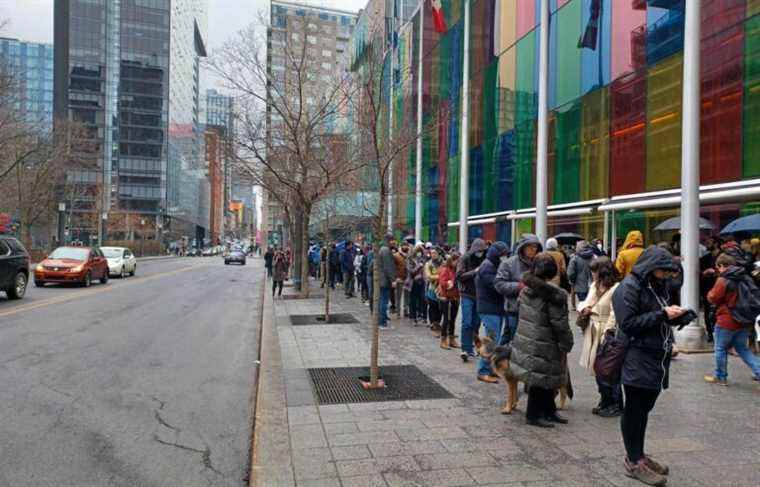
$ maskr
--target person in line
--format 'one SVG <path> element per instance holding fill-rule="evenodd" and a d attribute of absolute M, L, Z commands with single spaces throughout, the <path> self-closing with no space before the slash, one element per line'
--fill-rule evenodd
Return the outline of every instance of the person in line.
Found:
<path fill-rule="evenodd" d="M 273 274 L 272 295 L 274 299 L 275 295 L 282 297 L 283 286 L 288 277 L 288 271 L 289 267 L 286 256 L 283 252 L 279 251 L 274 255 L 273 266 Z"/>
<path fill-rule="evenodd" d="M 613 307 L 619 334 L 628 341 L 627 350 L 620 373 L 625 395 L 625 403 L 621 423 L 622 438 L 627 455 L 624 460 L 625 474 L 648 485 L 663 486 L 667 481 L 668 467 L 658 462 L 645 453 L 645 439 L 649 414 L 653 409 L 661 391 L 668 388 L 673 336 L 672 326 L 680 325 L 679 320 L 687 311 L 673 304 L 673 296 L 679 291 L 670 276 L 679 270 L 672 255 L 661 247 L 651 246 L 641 254 L 628 276 L 622 281 L 613 294 Z"/>
<path fill-rule="evenodd" d="M 355 270 L 354 261 L 356 256 L 355 251 L 356 253 L 355 247 L 350 240 L 346 241 L 344 249 L 340 253 L 340 264 L 343 277 L 344 293 L 346 298 L 353 298 L 355 294 L 354 285 L 354 278 Z"/>
<path fill-rule="evenodd" d="M 363 249 L 361 247 L 357 246 L 356 252 L 354 260 L 354 280 L 357 293 L 363 301 L 364 285 L 365 281 L 364 277 L 362 273 L 363 269 L 362 265 L 365 257 Z"/>
<path fill-rule="evenodd" d="M 476 306 L 476 287 L 475 280 L 478 269 L 484 260 L 487 246 L 484 240 L 476 238 L 472 243 L 468 252 L 458 260 L 456 273 L 457 283 L 461 298 L 461 357 L 463 361 L 475 357 L 474 340 L 479 333 L 480 323 Z"/>
<path fill-rule="evenodd" d="M 272 247 L 268 247 L 264 255 L 265 267 L 267 271 L 267 278 L 272 278 L 273 272 L 273 261 L 275 254 Z"/>
<path fill-rule="evenodd" d="M 398 248 L 394 249 L 393 256 L 396 269 L 396 279 L 394 292 L 396 307 L 397 318 L 400 319 L 404 311 L 404 308 L 408 308 L 408 297 L 405 296 L 404 289 L 404 283 L 406 279 L 406 260 L 408 253 L 408 247 L 404 244 Z M 408 312 L 406 314 L 408 317 Z"/>
<path fill-rule="evenodd" d="M 628 233 L 621 250 L 620 251 L 617 256 L 615 264 L 616 269 L 621 278 L 625 278 L 629 274 L 630 274 L 639 257 L 644 251 L 644 241 L 642 233 L 637 230 L 633 230 Z"/>
<path fill-rule="evenodd" d="M 618 285 L 617 278 L 617 273 L 611 260 L 606 257 L 601 257 L 594 260 L 590 265 L 593 281 L 590 287 L 588 295 L 584 301 L 578 303 L 577 309 L 578 313 L 589 317 L 589 325 L 583 332 L 584 342 L 579 364 L 593 374 L 597 350 L 607 330 L 615 329 L 616 325 L 615 316 L 612 307 L 612 297 Z M 622 415 L 623 401 L 622 391 L 620 383 L 608 384 L 597 378 L 596 380 L 600 397 L 598 405 L 592 409 L 592 413 L 604 417 L 616 417 Z"/>
<path fill-rule="evenodd" d="M 385 240 L 385 244 L 381 248 L 378 255 L 380 276 L 379 277 L 380 295 L 379 306 L 378 310 L 381 328 L 388 328 L 388 307 L 391 294 L 396 285 L 396 267 L 394 258 L 392 253 L 393 243 L 393 234 L 388 234 Z"/>
<path fill-rule="evenodd" d="M 569 263 L 568 270 L 568 278 L 570 283 L 573 287 L 577 300 L 581 302 L 585 300 L 588 294 L 592 278 L 591 274 L 590 265 L 595 256 L 592 246 L 586 241 L 579 241 L 576 245 L 576 252 Z"/>
<path fill-rule="evenodd" d="M 440 249 L 435 248 L 430 250 L 430 258 L 424 267 L 424 277 L 427 285 L 426 290 L 426 299 L 428 307 L 428 314 L 430 322 L 430 328 L 435 336 L 439 338 L 441 331 L 441 312 L 436 292 L 438 287 L 439 269 L 443 263 Z"/>
<path fill-rule="evenodd" d="M 535 256 L 542 251 L 542 246 L 535 234 L 524 234 L 517 243 L 514 254 L 499 265 L 494 283 L 495 289 L 505 298 L 505 320 L 504 329 L 499 343 L 503 345 L 508 343 L 513 339 L 518 322 L 518 297 L 522 288 L 521 279 L 522 275 L 530 270 Z"/>
<path fill-rule="evenodd" d="M 407 258 L 406 271 L 407 269 L 407 281 L 411 281 L 410 298 L 410 316 L 415 326 L 424 319 L 425 282 L 423 272 L 425 263 L 424 246 L 419 243 Z"/>
<path fill-rule="evenodd" d="M 526 412 L 526 424 L 543 428 L 553 428 L 555 423 L 565 424 L 569 421 L 557 413 L 555 402 L 555 391 L 566 383 L 567 375 L 567 355 L 574 345 L 573 334 L 568 323 L 568 295 L 564 290 L 549 281 L 559 272 L 554 258 L 546 253 L 538 253 L 532 261 L 530 271 L 524 274 L 522 278 L 524 286 L 518 298 L 519 310 L 519 322 L 514 339 L 511 344 L 511 358 L 510 365 L 514 375 L 528 387 L 528 402 Z"/>
<path fill-rule="evenodd" d="M 711 344 L 714 340 L 714 332 L 716 319 L 715 312 L 715 307 L 709 302 L 708 297 L 709 292 L 714 286 L 717 280 L 717 274 L 715 270 L 716 260 L 719 253 L 719 246 L 714 239 L 708 239 L 704 248 L 700 247 L 700 283 L 699 287 L 700 293 L 700 305 L 704 311 L 704 317 L 707 340 Z"/>
<path fill-rule="evenodd" d="M 714 286 L 708 294 L 708 301 L 717 307 L 716 317 L 715 340 L 715 359 L 716 367 L 713 375 L 707 375 L 703 378 L 708 383 L 726 386 L 728 374 L 727 367 L 728 349 L 733 348 L 738 355 L 751 370 L 755 381 L 760 381 L 760 363 L 748 346 L 748 342 L 750 335 L 750 328 L 736 320 L 732 314 L 732 309 L 736 307 L 739 296 L 737 289 L 739 282 L 748 277 L 745 269 L 736 265 L 735 259 L 731 255 L 723 254 L 716 259 L 716 265 L 719 275 Z"/>
<path fill-rule="evenodd" d="M 329 275 L 329 279 L 330 287 L 333 291 L 337 282 L 340 282 L 341 267 L 340 264 L 340 254 L 334 242 L 330 246 L 330 250 L 328 255 Z"/>
<path fill-rule="evenodd" d="M 459 307 L 460 294 L 456 284 L 456 270 L 458 262 L 460 259 L 458 252 L 451 252 L 447 258 L 444 265 L 441 266 L 438 276 L 438 282 L 437 295 L 442 317 L 440 347 L 444 349 L 458 348 L 461 346 L 456 342 L 455 329 L 456 319 Z"/>
<path fill-rule="evenodd" d="M 567 269 L 565 263 L 565 258 L 563 254 L 559 249 L 559 244 L 556 238 L 549 238 L 546 242 L 546 253 L 551 255 L 558 267 L 558 272 L 551 282 L 557 286 L 561 287 L 563 279 L 567 277 Z"/>
<path fill-rule="evenodd" d="M 370 314 L 373 314 L 374 308 L 373 299 L 374 301 L 374 256 L 375 256 L 372 243 L 366 245 L 366 256 L 365 260 L 366 266 L 366 279 L 367 299 L 367 303 L 370 309 Z"/>
<path fill-rule="evenodd" d="M 503 295 L 496 290 L 495 281 L 498 269 L 502 259 L 509 255 L 509 250 L 505 242 L 497 241 L 488 248 L 485 259 L 478 268 L 475 279 L 476 295 L 476 307 L 478 315 L 485 329 L 486 335 L 496 343 L 500 343 L 503 323 L 505 314 L 504 299 Z M 488 383 L 499 383 L 491 367 L 490 360 L 481 357 L 478 365 L 477 380 Z"/>

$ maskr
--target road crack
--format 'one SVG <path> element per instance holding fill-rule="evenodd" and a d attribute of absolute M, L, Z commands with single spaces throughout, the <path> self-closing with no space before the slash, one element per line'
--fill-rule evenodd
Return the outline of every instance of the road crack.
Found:
<path fill-rule="evenodd" d="M 202 455 L 201 457 L 204 467 L 219 475 L 223 474 L 214 467 L 211 458 L 211 449 L 207 446 L 202 450 L 185 445 L 182 444 L 164 441 L 154 434 L 154 440 L 163 445 L 175 447 L 179 449 Z"/>

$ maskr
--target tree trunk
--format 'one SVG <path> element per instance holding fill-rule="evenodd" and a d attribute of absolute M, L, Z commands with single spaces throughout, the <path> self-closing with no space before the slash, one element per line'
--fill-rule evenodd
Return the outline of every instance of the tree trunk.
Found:
<path fill-rule="evenodd" d="M 293 279 L 294 289 L 300 292 L 302 288 L 302 277 L 301 273 L 302 269 L 302 264 L 303 228 L 300 223 L 302 216 L 302 208 L 297 208 L 294 213 L 292 224 L 293 231 L 292 236 L 291 259 L 292 257 L 291 268 Z"/>
<path fill-rule="evenodd" d="M 310 208 L 305 208 L 303 214 L 300 224 L 301 226 L 302 243 L 301 256 L 301 273 L 302 279 L 301 294 L 303 298 L 308 298 L 310 291 L 310 269 L 309 252 L 310 248 L 309 243 L 309 238 Z"/>
<path fill-rule="evenodd" d="M 379 304 L 380 300 L 380 271 L 381 267 L 380 256 L 380 249 L 384 241 L 383 222 L 386 209 L 387 197 L 381 189 L 380 193 L 379 212 L 375 225 L 375 257 L 373 260 L 373 291 L 372 296 L 374 313 L 372 323 L 372 339 L 370 363 L 370 388 L 378 388 L 379 368 L 379 329 L 381 318 L 381 312 Z"/>

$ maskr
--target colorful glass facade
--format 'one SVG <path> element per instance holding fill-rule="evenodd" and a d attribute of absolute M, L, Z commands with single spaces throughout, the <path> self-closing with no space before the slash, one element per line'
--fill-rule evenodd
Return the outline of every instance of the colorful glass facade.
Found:
<path fill-rule="evenodd" d="M 549 204 L 556 205 L 680 187 L 684 0 L 551 0 L 550 5 L 549 121 Z M 469 189 L 470 216 L 534 207 L 535 178 L 539 19 L 540 0 L 471 0 L 469 52 L 469 131 L 466 142 L 461 140 L 460 114 L 464 49 L 464 0 L 441 0 L 448 30 L 441 35 L 434 30 L 429 0 L 424 6 L 423 67 L 423 112 L 425 122 L 448 113 L 438 129 L 425 135 L 423 142 L 423 238 L 456 242 L 456 228 L 447 225 L 459 219 L 459 188 L 460 144 L 466 143 L 470 156 Z M 723 183 L 760 177 L 760 2 L 756 0 L 702 0 L 701 80 L 702 98 L 701 135 L 701 184 Z M 419 44 L 419 12 L 400 31 L 396 62 L 400 74 L 392 106 L 396 117 L 416 117 Z M 415 152 L 411 151 L 395 178 L 406 191 L 398 191 L 394 225 L 400 232 L 414 228 Z M 601 215 L 550 221 L 551 229 L 601 231 Z M 470 234 L 508 239 L 507 223 L 471 227 Z M 620 232 L 630 225 L 647 227 L 650 213 L 637 212 L 620 217 L 616 223 Z M 595 47 L 577 47 L 600 3 Z M 732 213 L 722 206 L 714 214 L 730 219 Z M 518 229 L 528 231 L 533 223 L 524 220 Z"/>

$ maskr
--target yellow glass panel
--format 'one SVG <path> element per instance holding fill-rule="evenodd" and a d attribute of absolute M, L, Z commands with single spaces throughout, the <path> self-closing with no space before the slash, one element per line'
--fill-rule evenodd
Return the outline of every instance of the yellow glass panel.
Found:
<path fill-rule="evenodd" d="M 516 4 L 517 0 L 496 0 L 496 15 L 494 21 L 496 25 L 494 36 L 494 53 L 498 55 L 515 44 L 516 40 Z"/>
<path fill-rule="evenodd" d="M 582 106 L 580 179 L 581 185 L 581 200 L 588 200 L 608 197 L 609 165 L 609 92 L 607 87 L 591 92 L 583 98 Z"/>
<path fill-rule="evenodd" d="M 514 128 L 515 122 L 515 113 L 516 101 L 515 92 L 516 70 L 516 46 L 502 53 L 498 60 L 498 113 L 498 134 L 503 133 Z"/>
<path fill-rule="evenodd" d="M 681 146 L 682 65 L 682 53 L 679 53 L 649 68 L 647 78 L 647 128 L 646 143 L 647 149 L 646 190 L 672 189 L 680 186 Z"/>

